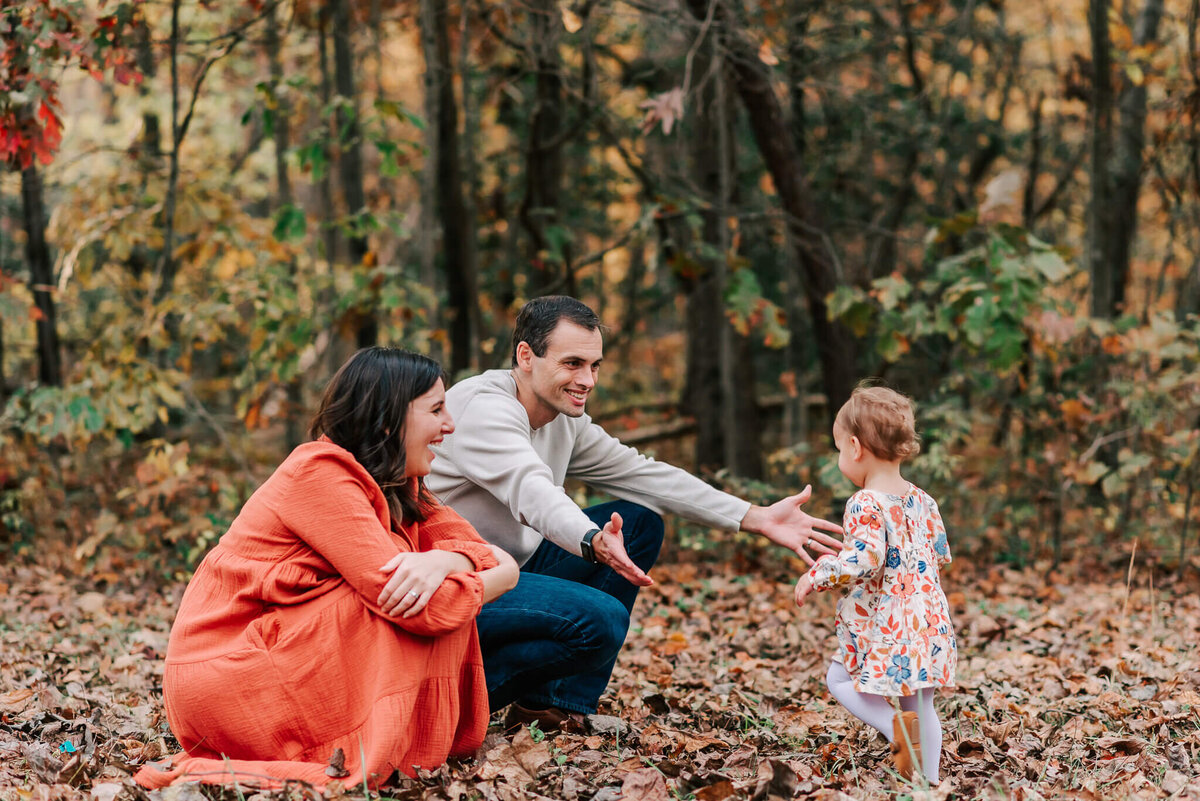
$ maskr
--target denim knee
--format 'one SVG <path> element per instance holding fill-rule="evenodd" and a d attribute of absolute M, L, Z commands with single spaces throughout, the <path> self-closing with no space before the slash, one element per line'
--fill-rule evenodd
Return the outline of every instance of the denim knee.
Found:
<path fill-rule="evenodd" d="M 609 595 L 597 594 L 595 601 L 588 608 L 586 621 L 581 621 L 581 627 L 585 634 L 579 657 L 597 665 L 611 660 L 619 651 L 627 636 L 630 620 L 629 612 L 621 602 Z"/>

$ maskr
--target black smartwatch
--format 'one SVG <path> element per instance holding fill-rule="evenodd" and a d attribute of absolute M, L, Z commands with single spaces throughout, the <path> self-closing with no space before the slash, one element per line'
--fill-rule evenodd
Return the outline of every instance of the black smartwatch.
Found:
<path fill-rule="evenodd" d="M 584 535 L 580 544 L 581 552 L 582 557 L 589 562 L 594 564 L 598 562 L 593 548 L 592 542 L 596 535 L 601 533 L 600 528 L 593 528 Z"/>

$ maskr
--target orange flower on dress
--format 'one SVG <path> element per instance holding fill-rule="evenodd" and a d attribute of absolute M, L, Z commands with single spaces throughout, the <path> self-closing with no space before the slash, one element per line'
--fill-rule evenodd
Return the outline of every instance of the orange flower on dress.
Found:
<path fill-rule="evenodd" d="M 916 574 L 898 574 L 895 583 L 891 589 L 891 594 L 902 599 L 906 599 L 912 596 L 916 590 Z"/>

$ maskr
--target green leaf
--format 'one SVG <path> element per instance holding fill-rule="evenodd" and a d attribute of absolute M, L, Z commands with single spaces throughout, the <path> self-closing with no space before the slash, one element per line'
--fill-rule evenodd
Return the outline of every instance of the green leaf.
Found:
<path fill-rule="evenodd" d="M 1080 473 L 1076 477 L 1077 481 L 1083 485 L 1093 485 L 1109 472 L 1109 468 L 1103 462 L 1093 461 L 1088 463 Z"/>
<path fill-rule="evenodd" d="M 1060 254 L 1053 250 L 1039 250 L 1032 253 L 1029 258 L 1029 263 L 1043 275 L 1048 281 L 1055 283 L 1065 278 L 1070 272 L 1070 267 Z"/>
<path fill-rule="evenodd" d="M 305 236 L 306 230 L 306 218 L 304 212 L 296 206 L 289 204 L 280 208 L 276 214 L 273 236 L 277 241 L 284 242 L 299 240 Z"/>
<path fill-rule="evenodd" d="M 423 119 L 407 109 L 403 104 L 397 101 L 385 99 L 377 99 L 374 103 L 374 107 L 377 112 L 383 115 L 389 116 L 401 121 L 407 121 L 420 130 L 425 131 L 426 124 Z"/>
<path fill-rule="evenodd" d="M 912 293 L 912 285 L 899 275 L 888 275 L 875 280 L 872 285 L 874 297 L 878 299 L 884 310 L 893 310 Z"/>

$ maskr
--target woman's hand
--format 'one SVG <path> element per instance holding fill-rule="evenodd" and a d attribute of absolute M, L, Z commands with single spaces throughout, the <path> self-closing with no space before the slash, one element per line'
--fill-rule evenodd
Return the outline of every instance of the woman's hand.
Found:
<path fill-rule="evenodd" d="M 394 572 L 385 585 L 376 602 L 386 615 L 409 618 L 419 613 L 448 576 L 454 573 L 472 571 L 473 565 L 465 555 L 446 551 L 435 550 L 426 552 L 400 552 L 381 568 L 382 572 Z"/>

